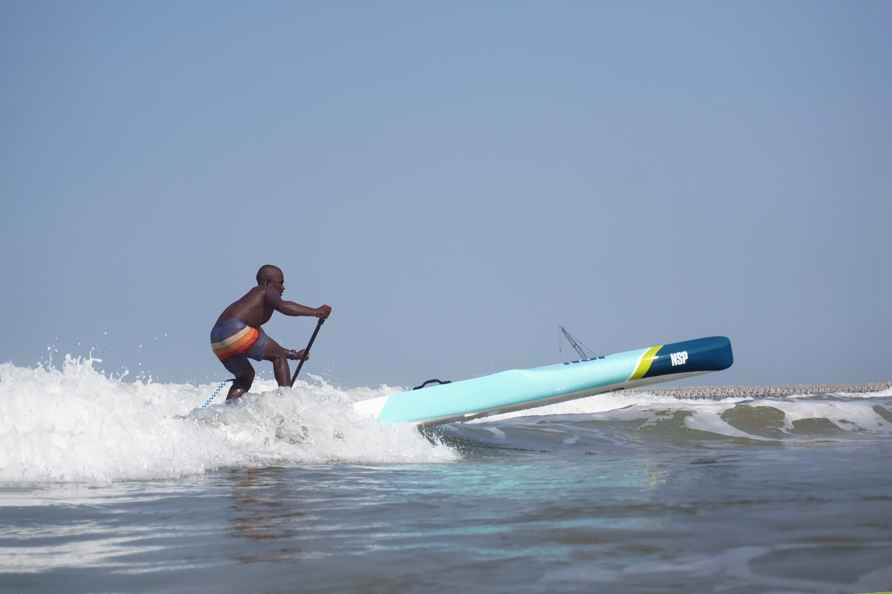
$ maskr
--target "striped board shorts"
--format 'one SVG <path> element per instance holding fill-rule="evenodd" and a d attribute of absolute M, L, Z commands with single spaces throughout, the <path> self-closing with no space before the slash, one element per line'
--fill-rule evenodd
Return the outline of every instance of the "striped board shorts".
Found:
<path fill-rule="evenodd" d="M 232 318 L 217 322 L 211 331 L 210 338 L 212 349 L 221 362 L 237 357 L 245 356 L 255 360 L 263 360 L 263 354 L 270 339 L 261 329 L 250 326 L 240 320 Z"/>

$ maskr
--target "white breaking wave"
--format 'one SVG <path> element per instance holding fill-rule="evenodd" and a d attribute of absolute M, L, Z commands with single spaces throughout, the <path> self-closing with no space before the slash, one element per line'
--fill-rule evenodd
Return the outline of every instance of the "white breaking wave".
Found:
<path fill-rule="evenodd" d="M 683 402 L 686 409 L 693 403 L 699 402 L 692 400 L 684 400 L 669 396 L 662 396 L 644 392 L 617 391 L 599 394 L 565 402 L 488 417 L 475 422 L 488 422 L 518 417 L 575 414 L 597 414 L 642 405 L 655 405 L 660 404 L 669 407 L 680 407 Z M 732 398 L 721 401 L 731 406 L 738 402 L 743 402 L 746 398 Z"/>
<path fill-rule="evenodd" d="M 859 398 L 881 398 L 892 397 L 892 387 L 882 390 L 873 392 L 863 393 L 839 392 L 838 395 Z"/>
<path fill-rule="evenodd" d="M 428 441 L 412 426 L 390 426 L 356 415 L 351 404 L 356 400 L 385 395 L 395 390 L 389 387 L 342 390 L 315 377 L 312 381 L 299 381 L 293 389 L 279 388 L 272 382 L 256 381 L 252 392 L 235 405 L 224 405 L 225 389 L 207 409 L 196 409 L 213 391 L 216 385 L 165 384 L 148 381 L 125 382 L 97 371 L 93 360 L 67 357 L 61 369 L 20 367 L 0 363 L 0 483 L 60 481 L 65 482 L 104 482 L 121 480 L 171 478 L 199 474 L 223 467 L 268 465 L 278 463 L 423 463 L 456 461 L 461 456 L 448 446 Z"/>
<path fill-rule="evenodd" d="M 770 408 L 782 413 L 782 421 L 778 429 L 792 437 L 796 435 L 796 422 L 813 420 L 827 421 L 842 433 L 885 435 L 892 433 L 892 422 L 875 401 L 892 396 L 887 390 L 883 392 L 846 394 L 845 399 L 829 400 L 805 394 L 781 398 L 767 398 L 754 400 L 744 397 L 730 397 L 717 400 L 692 398 L 688 399 L 656 393 L 622 391 L 590 396 L 586 398 L 471 421 L 476 424 L 496 422 L 513 418 L 565 415 L 583 415 L 600 420 L 623 421 L 642 421 L 644 426 L 678 413 L 684 413 L 684 425 L 688 428 L 728 437 L 743 437 L 764 441 L 764 436 L 754 435 L 736 427 L 724 417 L 739 406 Z"/>

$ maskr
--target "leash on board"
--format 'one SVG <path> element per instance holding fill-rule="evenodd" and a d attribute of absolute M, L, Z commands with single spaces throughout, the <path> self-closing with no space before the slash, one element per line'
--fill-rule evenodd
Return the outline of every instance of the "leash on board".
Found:
<path fill-rule="evenodd" d="M 325 318 L 319 318 L 316 326 L 307 346 L 304 350 L 305 357 L 308 355 L 312 347 L 321 327 L 325 320 Z M 297 378 L 306 359 L 301 359 L 291 381 L 292 388 Z"/>
<path fill-rule="evenodd" d="M 221 390 L 226 384 L 234 381 L 234 377 L 233 379 L 228 379 L 221 382 L 210 396 L 201 404 L 199 408 L 205 408 L 214 400 Z"/>

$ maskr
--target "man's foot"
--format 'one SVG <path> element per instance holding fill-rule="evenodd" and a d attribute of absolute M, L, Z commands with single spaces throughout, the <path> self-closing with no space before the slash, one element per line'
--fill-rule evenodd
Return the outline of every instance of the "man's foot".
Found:
<path fill-rule="evenodd" d="M 226 404 L 232 403 L 236 401 L 244 395 L 247 391 L 246 389 L 233 387 L 229 392 L 226 399 Z"/>

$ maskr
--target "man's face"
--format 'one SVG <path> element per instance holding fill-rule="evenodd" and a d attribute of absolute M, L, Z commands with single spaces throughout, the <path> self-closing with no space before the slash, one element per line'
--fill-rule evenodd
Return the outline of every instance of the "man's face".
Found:
<path fill-rule="evenodd" d="M 277 291 L 281 296 L 284 292 L 284 278 L 283 274 L 279 273 L 275 273 L 269 277 L 269 285 Z"/>

